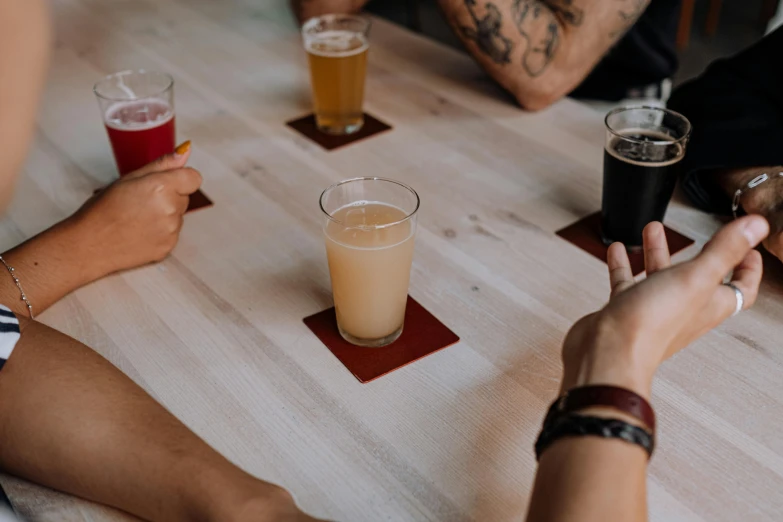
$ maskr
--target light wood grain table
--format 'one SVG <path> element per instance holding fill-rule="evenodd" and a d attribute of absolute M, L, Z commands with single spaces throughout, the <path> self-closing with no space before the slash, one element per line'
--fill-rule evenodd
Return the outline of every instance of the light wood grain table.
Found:
<path fill-rule="evenodd" d="M 113 160 L 90 86 L 112 71 L 139 67 L 169 71 L 175 78 L 179 138 L 194 140 L 193 165 L 200 169 L 215 207 L 188 216 L 179 246 L 166 262 L 108 278 L 76 292 L 41 316 L 41 320 L 89 344 L 123 370 L 212 445 L 255 475 L 282 484 L 314 515 L 344 521 L 519 521 L 524 515 L 535 469 L 532 447 L 545 407 L 557 391 L 560 339 L 576 319 L 606 302 L 608 281 L 604 264 L 554 235 L 556 230 L 599 208 L 603 130 L 601 114 L 568 99 L 537 115 L 520 111 L 466 56 L 377 19 L 373 28 L 366 104 L 368 111 L 395 126 L 392 132 L 328 153 L 284 125 L 284 121 L 309 112 L 308 70 L 297 31 L 284 0 L 55 0 L 56 47 L 35 141 L 15 203 L 0 229 L 3 249 L 65 217 L 114 176 Z M 659 448 L 650 468 L 650 508 L 653 521 L 780 520 L 783 515 L 783 328 L 782 271 L 773 263 L 756 308 L 730 321 L 663 366 L 653 392 L 660 419 Z M 370 174 L 396 178 L 415 187 L 423 199 L 410 293 L 461 336 L 462 342 L 369 384 L 361 385 L 303 325 L 301 319 L 332 304 L 317 200 L 322 188 L 340 179 Z M 34 521 L 102 521 L 127 519 L 116 512 L 5 477 L 3 484 L 20 511 Z M 698 241 L 676 259 L 691 257 L 719 225 L 714 219 L 675 201 L 668 215 L 669 224 Z"/>

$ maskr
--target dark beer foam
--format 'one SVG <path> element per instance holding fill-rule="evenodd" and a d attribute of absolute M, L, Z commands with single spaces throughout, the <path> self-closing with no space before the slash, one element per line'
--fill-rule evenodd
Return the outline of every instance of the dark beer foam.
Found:
<path fill-rule="evenodd" d="M 642 166 L 667 166 L 679 162 L 684 155 L 684 146 L 680 143 L 676 143 L 674 138 L 664 133 L 648 129 L 637 128 L 622 131 L 621 135 L 635 141 L 628 141 L 619 136 L 612 137 L 606 148 L 607 152 L 621 161 Z M 670 145 L 660 144 L 668 141 Z"/>

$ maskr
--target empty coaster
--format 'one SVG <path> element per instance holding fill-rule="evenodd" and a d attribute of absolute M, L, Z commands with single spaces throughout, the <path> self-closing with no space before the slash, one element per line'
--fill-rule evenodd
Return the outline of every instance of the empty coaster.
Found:
<path fill-rule="evenodd" d="M 601 213 L 596 212 L 556 232 L 556 234 L 604 262 L 607 260 L 608 246 L 603 243 L 600 233 Z M 675 254 L 691 245 L 695 241 L 665 225 L 665 232 L 671 255 Z M 643 251 L 639 250 L 628 253 L 632 271 L 634 276 L 645 271 Z"/>
<path fill-rule="evenodd" d="M 190 195 L 189 203 L 186 212 L 189 212 L 201 209 L 202 208 L 208 207 L 213 205 L 213 203 L 201 190 L 197 190 L 196 192 Z M 92 194 L 97 194 L 105 189 L 96 189 Z"/>
<path fill-rule="evenodd" d="M 317 128 L 314 115 L 313 114 L 285 123 L 287 125 L 327 150 L 333 150 L 392 129 L 391 126 L 364 112 L 364 124 L 359 130 L 351 134 L 343 135 L 332 135 L 324 133 Z"/>
<path fill-rule="evenodd" d="M 395 342 L 385 347 L 375 348 L 360 347 L 350 344 L 340 336 L 337 326 L 335 312 L 333 307 L 308 317 L 303 320 L 306 325 L 359 381 L 366 383 L 458 342 L 459 337 L 412 298 L 408 296 L 403 333 Z"/>

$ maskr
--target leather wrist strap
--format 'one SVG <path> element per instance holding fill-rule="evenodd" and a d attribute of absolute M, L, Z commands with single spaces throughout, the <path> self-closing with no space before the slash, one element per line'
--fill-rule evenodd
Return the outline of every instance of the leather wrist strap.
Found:
<path fill-rule="evenodd" d="M 595 436 L 605 438 L 614 438 L 623 440 L 629 443 L 641 446 L 648 453 L 648 459 L 652 456 L 655 441 L 653 433 L 620 420 L 569 414 L 557 417 L 550 425 L 544 426 L 535 444 L 536 460 L 540 459 L 541 454 L 553 443 L 560 438 L 579 436 Z"/>
<path fill-rule="evenodd" d="M 556 400 L 550 407 L 544 422 L 545 427 L 559 417 L 574 412 L 596 406 L 608 407 L 627 414 L 642 422 L 651 432 L 655 432 L 655 413 L 648 401 L 636 393 L 621 387 L 602 385 L 593 385 L 574 388 L 570 390 Z"/>

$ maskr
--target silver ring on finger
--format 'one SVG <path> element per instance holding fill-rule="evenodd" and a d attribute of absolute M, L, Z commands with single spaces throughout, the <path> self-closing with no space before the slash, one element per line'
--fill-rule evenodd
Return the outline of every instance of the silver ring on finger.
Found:
<path fill-rule="evenodd" d="M 736 300 L 736 306 L 734 311 L 731 317 L 733 317 L 740 313 L 743 309 L 744 305 L 744 295 L 742 291 L 734 284 L 730 282 L 727 282 L 723 284 L 728 287 L 734 291 Z"/>

